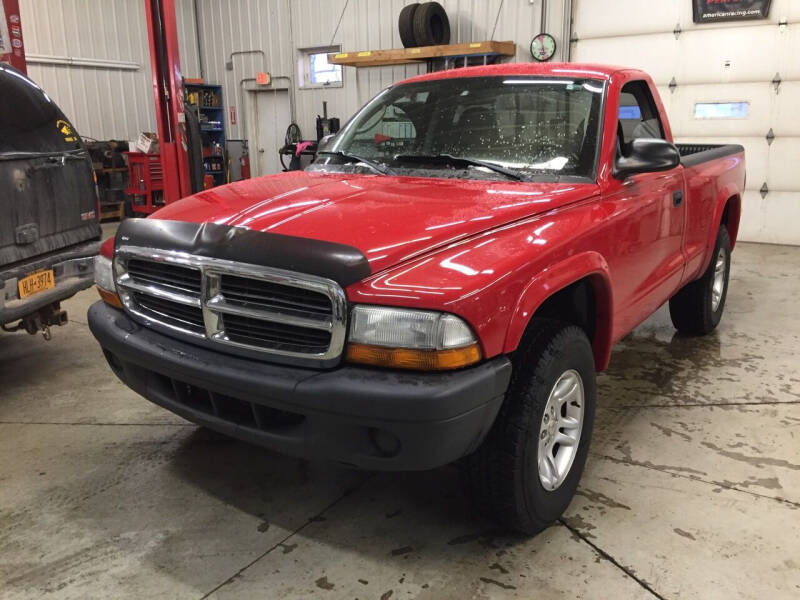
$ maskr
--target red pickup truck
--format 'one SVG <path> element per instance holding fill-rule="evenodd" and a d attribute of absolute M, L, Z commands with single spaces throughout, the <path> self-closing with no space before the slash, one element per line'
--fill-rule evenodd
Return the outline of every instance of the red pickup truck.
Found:
<path fill-rule="evenodd" d="M 326 141 L 312 167 L 207 190 L 162 209 L 151 218 L 126 220 L 96 261 L 96 280 L 103 300 L 90 307 L 89 324 L 118 378 L 144 397 L 200 425 L 292 455 L 374 470 L 425 470 L 461 459 L 468 488 L 481 509 L 512 528 L 535 533 L 558 518 L 574 495 L 589 449 L 596 401 L 595 373 L 607 367 L 612 345 L 666 302 L 678 331 L 705 335 L 718 325 L 725 305 L 731 251 L 737 234 L 746 171 L 742 146 L 675 146 L 664 110 L 651 78 L 637 70 L 585 64 L 508 64 L 431 73 L 390 86 L 361 109 L 333 139 Z"/>

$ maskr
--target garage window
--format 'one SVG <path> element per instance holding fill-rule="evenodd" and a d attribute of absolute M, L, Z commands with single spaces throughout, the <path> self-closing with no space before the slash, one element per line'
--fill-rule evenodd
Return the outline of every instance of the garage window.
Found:
<path fill-rule="evenodd" d="M 694 110 L 694 119 L 747 119 L 749 112 L 749 102 L 721 102 L 719 103 L 696 103 Z"/>
<path fill-rule="evenodd" d="M 303 49 L 298 50 L 298 79 L 301 83 L 300 88 L 342 87 L 342 67 L 328 62 L 328 53 L 338 53 L 341 48 L 337 46 L 329 46 Z"/>

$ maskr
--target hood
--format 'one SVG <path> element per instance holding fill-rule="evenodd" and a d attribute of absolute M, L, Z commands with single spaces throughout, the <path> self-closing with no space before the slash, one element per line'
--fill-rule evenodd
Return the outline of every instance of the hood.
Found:
<path fill-rule="evenodd" d="M 594 184 L 504 182 L 476 180 L 423 178 L 296 171 L 243 181 L 202 192 L 161 209 L 152 218 L 202 223 L 207 222 L 353 246 L 363 253 L 374 273 L 439 247 L 535 214 L 542 213 L 591 196 L 597 188 Z"/>

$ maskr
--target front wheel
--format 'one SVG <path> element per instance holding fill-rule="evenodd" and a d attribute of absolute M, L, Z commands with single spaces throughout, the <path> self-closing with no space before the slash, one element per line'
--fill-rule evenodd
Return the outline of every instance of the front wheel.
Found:
<path fill-rule="evenodd" d="M 714 330 L 721 320 L 726 300 L 729 280 L 731 253 L 731 243 L 727 228 L 723 225 L 719 228 L 717 238 L 709 266 L 701 277 L 683 287 L 669 302 L 670 315 L 674 326 L 679 332 L 695 335 L 704 335 Z"/>
<path fill-rule="evenodd" d="M 585 464 L 593 427 L 596 387 L 593 355 L 588 338 L 580 328 L 555 321 L 537 320 L 531 323 L 530 332 L 515 355 L 512 381 L 497 419 L 481 447 L 464 461 L 465 484 L 470 495 L 484 514 L 514 529 L 533 534 L 555 522 L 567 508 L 574 495 Z"/>

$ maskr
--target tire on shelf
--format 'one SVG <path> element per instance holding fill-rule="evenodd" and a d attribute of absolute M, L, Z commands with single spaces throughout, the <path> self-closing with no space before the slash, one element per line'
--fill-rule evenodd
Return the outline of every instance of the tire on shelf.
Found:
<path fill-rule="evenodd" d="M 400 12 L 398 23 L 399 34 L 402 43 L 405 48 L 410 48 L 418 46 L 414 33 L 414 16 L 421 3 L 414 3 L 406 6 Z"/>
<path fill-rule="evenodd" d="M 450 43 L 450 23 L 446 12 L 442 5 L 437 2 L 426 2 L 418 7 L 414 14 L 414 36 L 418 45 L 422 46 L 441 45 Z"/>

